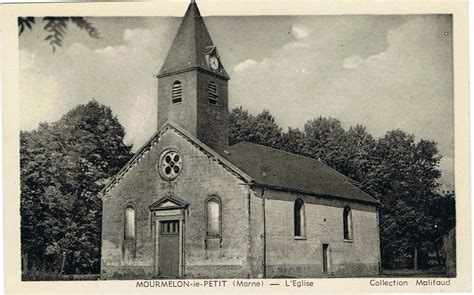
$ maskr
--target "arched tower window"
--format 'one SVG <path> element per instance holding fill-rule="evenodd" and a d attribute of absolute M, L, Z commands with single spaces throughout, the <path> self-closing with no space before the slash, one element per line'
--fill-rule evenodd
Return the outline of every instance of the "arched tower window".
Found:
<path fill-rule="evenodd" d="M 173 83 L 172 92 L 172 103 L 178 103 L 182 101 L 182 84 L 180 81 L 176 81 Z"/>
<path fill-rule="evenodd" d="M 124 239 L 127 240 L 135 240 L 136 234 L 136 230 L 135 226 L 136 222 L 136 212 L 135 207 L 131 204 L 130 204 L 125 207 L 124 214 Z"/>
<path fill-rule="evenodd" d="M 343 214 L 343 224 L 344 240 L 351 240 L 353 239 L 352 224 L 352 215 L 350 207 L 346 206 L 344 209 Z"/>
<path fill-rule="evenodd" d="M 211 81 L 208 86 L 208 94 L 209 104 L 213 105 L 217 105 L 218 101 L 218 91 L 217 84 L 213 81 Z"/>
<path fill-rule="evenodd" d="M 305 235 L 305 215 L 304 204 L 303 200 L 299 199 L 298 198 L 295 202 L 294 207 L 294 236 L 297 237 L 304 237 Z"/>
<path fill-rule="evenodd" d="M 207 200 L 206 207 L 207 227 L 207 231 L 206 236 L 209 238 L 220 238 L 222 233 L 222 213 L 221 202 L 219 198 L 214 195 Z"/>

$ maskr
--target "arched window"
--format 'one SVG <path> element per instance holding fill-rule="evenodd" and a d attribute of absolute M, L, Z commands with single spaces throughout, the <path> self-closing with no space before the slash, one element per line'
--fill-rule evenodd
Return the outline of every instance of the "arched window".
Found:
<path fill-rule="evenodd" d="M 176 81 L 173 83 L 172 94 L 172 103 L 178 103 L 182 101 L 182 84 L 180 81 Z"/>
<path fill-rule="evenodd" d="M 213 196 L 208 199 L 206 204 L 207 226 L 207 232 L 206 236 L 209 238 L 217 238 L 221 237 L 222 216 L 221 205 L 221 200 L 217 197 Z"/>
<path fill-rule="evenodd" d="M 352 226 L 352 215 L 350 207 L 346 206 L 344 209 L 343 214 L 343 224 L 344 240 L 351 240 L 353 239 Z"/>
<path fill-rule="evenodd" d="M 218 101 L 218 91 L 217 84 L 213 81 L 211 81 L 208 86 L 208 92 L 209 104 L 216 105 Z"/>
<path fill-rule="evenodd" d="M 134 206 L 130 204 L 125 207 L 125 212 L 124 221 L 125 219 L 124 228 L 124 239 L 127 240 L 134 240 L 136 235 L 136 230 L 135 226 L 136 220 L 136 211 Z"/>
<path fill-rule="evenodd" d="M 297 237 L 304 237 L 305 235 L 305 216 L 304 203 L 301 199 L 297 199 L 295 202 L 294 207 L 294 236 Z"/>

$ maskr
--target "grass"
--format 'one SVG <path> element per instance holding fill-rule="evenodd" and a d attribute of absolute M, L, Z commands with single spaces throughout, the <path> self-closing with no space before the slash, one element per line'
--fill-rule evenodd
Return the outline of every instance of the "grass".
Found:
<path fill-rule="evenodd" d="M 446 272 L 442 270 L 435 270 L 431 269 L 427 270 L 422 269 L 420 270 L 406 269 L 403 269 L 399 270 L 382 270 L 381 277 L 447 277 Z"/>
<path fill-rule="evenodd" d="M 100 276 L 99 274 L 81 274 L 63 275 L 55 273 L 37 271 L 35 272 L 26 273 L 22 274 L 22 280 L 25 281 L 84 281 L 99 280 Z"/>

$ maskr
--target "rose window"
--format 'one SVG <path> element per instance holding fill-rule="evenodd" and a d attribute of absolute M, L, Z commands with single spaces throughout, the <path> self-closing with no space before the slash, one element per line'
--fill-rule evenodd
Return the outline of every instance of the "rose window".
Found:
<path fill-rule="evenodd" d="M 171 180 L 177 177 L 180 172 L 182 168 L 182 157 L 175 151 L 165 151 L 161 157 L 160 162 L 160 173 L 162 177 L 168 180 Z"/>

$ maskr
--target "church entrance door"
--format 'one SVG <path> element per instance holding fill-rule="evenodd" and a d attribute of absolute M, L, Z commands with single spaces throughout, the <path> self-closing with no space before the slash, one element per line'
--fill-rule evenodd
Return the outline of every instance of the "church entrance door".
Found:
<path fill-rule="evenodd" d="M 185 220 L 188 204 L 182 200 L 171 196 L 166 196 L 149 206 L 153 221 L 153 228 L 154 258 L 153 256 L 154 266 L 154 276 L 157 277 L 179 278 L 184 276 L 185 272 L 185 263 L 184 259 L 185 247 Z"/>
<path fill-rule="evenodd" d="M 160 272 L 160 276 L 165 277 L 179 277 L 179 222 L 178 220 L 172 220 L 170 221 L 161 221 L 159 226 L 160 230 L 160 248 L 159 252 Z"/>

